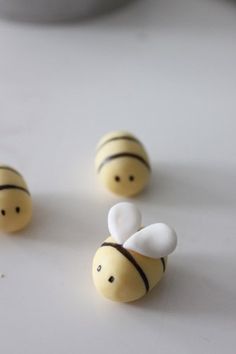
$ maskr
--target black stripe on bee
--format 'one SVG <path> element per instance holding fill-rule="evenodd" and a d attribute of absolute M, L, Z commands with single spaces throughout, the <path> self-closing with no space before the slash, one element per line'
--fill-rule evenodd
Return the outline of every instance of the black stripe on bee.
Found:
<path fill-rule="evenodd" d="M 108 139 L 99 146 L 98 145 L 97 152 L 103 147 L 109 143 L 113 141 L 122 140 L 126 140 L 134 142 L 142 146 L 142 143 L 136 138 L 131 136 L 127 136 L 126 135 L 122 136 L 118 136 Z"/>
<path fill-rule="evenodd" d="M 163 272 L 165 272 L 166 268 L 166 263 L 164 258 L 162 258 L 164 257 L 160 258 L 162 263 L 163 268 Z"/>
<path fill-rule="evenodd" d="M 6 184 L 4 185 L 0 185 L 0 192 L 1 190 L 14 189 L 23 191 L 29 195 L 30 195 L 30 193 L 26 188 L 19 186 L 10 184 Z"/>
<path fill-rule="evenodd" d="M 125 249 L 122 245 L 114 243 L 104 242 L 101 246 L 101 247 L 108 246 L 115 248 L 117 250 L 125 257 L 131 262 L 136 269 L 140 275 L 143 281 L 145 286 L 146 292 L 148 292 L 150 287 L 148 279 L 145 273 L 135 259 L 127 249 Z"/>
<path fill-rule="evenodd" d="M 126 152 L 121 152 L 123 153 L 119 153 L 112 155 L 109 156 L 104 159 L 99 166 L 97 172 L 98 170 L 98 174 L 104 166 L 105 165 L 109 162 L 115 159 L 124 157 L 128 157 L 133 158 L 138 160 L 146 166 L 149 171 L 151 169 L 149 163 L 141 156 L 137 154 Z"/>
<path fill-rule="evenodd" d="M 16 174 L 21 177 L 22 177 L 20 173 L 14 169 L 8 166 L 0 166 L 0 169 L 5 170 L 11 171 L 12 172 Z"/>

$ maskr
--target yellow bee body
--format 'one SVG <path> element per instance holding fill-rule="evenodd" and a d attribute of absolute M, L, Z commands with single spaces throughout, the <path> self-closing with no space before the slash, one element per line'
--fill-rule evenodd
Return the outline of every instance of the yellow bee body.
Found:
<path fill-rule="evenodd" d="M 32 214 L 32 200 L 25 181 L 19 172 L 9 166 L 1 165 L 0 168 L 0 231 L 5 232 L 14 232 L 19 230 L 25 227 L 29 222 L 31 218 Z"/>
<path fill-rule="evenodd" d="M 97 172 L 102 183 L 112 192 L 118 195 L 124 196 L 126 197 L 138 194 L 146 185 L 150 176 L 150 164 L 148 156 L 142 144 L 135 136 L 127 132 L 117 131 L 105 135 L 100 141 L 97 147 L 95 163 Z"/>
<path fill-rule="evenodd" d="M 123 302 L 129 302 L 134 301 L 142 297 L 154 287 L 161 279 L 165 271 L 167 258 L 157 259 L 146 257 L 133 251 L 122 249 L 122 246 L 118 245 L 112 237 L 109 237 L 101 247 L 96 252 L 93 263 L 93 277 L 94 283 L 98 291 L 109 299 L 114 301 Z M 136 262 L 134 263 L 130 260 L 132 259 Z M 146 279 L 142 277 L 144 273 Z M 143 273 L 139 273 L 141 269 Z"/>
<path fill-rule="evenodd" d="M 151 225 L 145 228 L 140 228 L 141 222 L 140 215 L 137 209 L 133 204 L 127 203 L 119 203 L 110 210 L 108 217 L 108 226 L 112 235 L 102 244 L 95 254 L 93 261 L 92 271 L 94 284 L 99 293 L 111 300 L 121 302 L 129 302 L 134 301 L 142 297 L 150 291 L 161 279 L 166 269 L 167 261 L 167 256 L 175 249 L 177 241 L 175 232 L 165 224 L 160 223 Z"/>

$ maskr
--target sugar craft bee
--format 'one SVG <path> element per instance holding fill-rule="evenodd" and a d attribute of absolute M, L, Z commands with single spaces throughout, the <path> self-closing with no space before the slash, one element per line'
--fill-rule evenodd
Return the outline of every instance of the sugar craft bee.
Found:
<path fill-rule="evenodd" d="M 144 147 L 140 141 L 133 135 L 127 132 L 117 131 L 105 135 L 100 141 L 97 146 L 95 163 L 97 172 L 101 181 L 108 190 L 118 195 L 127 197 L 136 195 L 141 192 L 148 182 L 151 169 L 149 159 Z"/>
<path fill-rule="evenodd" d="M 175 250 L 177 243 L 177 237 L 175 231 L 165 224 L 161 223 L 156 223 L 144 228 L 141 227 L 141 215 L 139 211 L 133 204 L 124 202 L 116 205 L 111 208 L 108 215 L 108 226 L 111 236 L 107 238 L 95 254 L 92 267 L 93 279 L 96 289 L 105 297 L 111 300 L 121 302 L 130 302 L 139 299 L 149 292 L 161 279 L 166 270 L 167 262 L 167 256 Z"/>
<path fill-rule="evenodd" d="M 19 230 L 25 227 L 30 221 L 32 214 L 32 202 L 29 190 L 22 176 L 19 172 L 12 168 L 4 165 L 0 165 L 0 231 L 5 232 L 14 232 Z"/>

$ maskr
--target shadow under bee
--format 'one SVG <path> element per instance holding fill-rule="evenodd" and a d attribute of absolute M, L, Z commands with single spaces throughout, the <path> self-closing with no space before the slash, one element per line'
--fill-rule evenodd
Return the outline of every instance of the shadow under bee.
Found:
<path fill-rule="evenodd" d="M 232 193 L 232 186 L 234 185 L 235 177 L 234 169 L 226 166 L 223 168 L 212 165 L 200 164 L 194 162 L 193 164 L 176 163 L 172 164 L 165 163 L 153 164 L 152 173 L 149 185 L 144 190 L 137 198 L 139 201 L 148 203 L 150 205 L 154 204 L 156 205 L 167 206 L 171 208 L 191 206 L 203 207 L 207 207 L 211 206 L 218 207 L 235 205 L 236 201 L 234 193 Z"/>
<path fill-rule="evenodd" d="M 107 235 L 108 231 L 104 222 L 106 211 L 106 207 L 102 207 L 101 201 L 90 200 L 88 196 L 83 196 L 75 194 L 39 194 L 33 195 L 33 217 L 31 222 L 26 229 L 16 234 L 16 238 L 17 236 L 27 239 L 36 240 L 42 242 L 54 243 L 58 244 L 61 243 L 64 245 L 80 247 L 86 245 L 85 247 L 93 245 L 91 250 L 92 254 L 98 245 L 99 234 Z"/>
<path fill-rule="evenodd" d="M 142 299 L 131 304 L 125 304 L 125 306 L 131 306 L 135 308 L 142 308 L 149 311 L 174 315 L 175 314 L 183 318 L 190 317 L 207 317 L 211 316 L 217 318 L 222 316 L 226 319 L 235 319 L 236 315 L 235 299 L 236 295 L 233 285 L 233 275 L 235 267 L 235 260 L 233 254 L 219 257 L 219 255 L 188 254 L 189 255 L 179 255 L 174 257 L 170 260 L 166 275 L 157 287 L 152 290 L 152 292 Z"/>

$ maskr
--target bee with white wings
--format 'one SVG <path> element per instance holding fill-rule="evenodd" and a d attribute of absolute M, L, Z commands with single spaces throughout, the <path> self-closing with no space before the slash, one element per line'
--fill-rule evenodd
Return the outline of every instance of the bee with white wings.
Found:
<path fill-rule="evenodd" d="M 95 254 L 93 262 L 93 278 L 95 286 L 100 293 L 107 298 L 114 301 L 125 302 L 130 302 L 138 299 L 142 297 L 152 289 L 161 279 L 166 269 L 167 261 L 167 256 L 175 250 L 177 243 L 177 237 L 175 231 L 165 224 L 161 223 L 156 223 L 144 228 L 141 227 L 141 215 L 136 206 L 130 203 L 125 202 L 114 205 L 110 210 L 108 216 L 108 226 L 111 236 L 107 238 Z"/>

